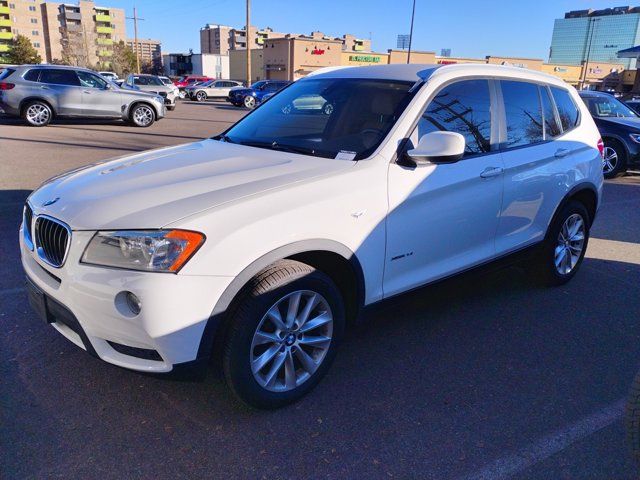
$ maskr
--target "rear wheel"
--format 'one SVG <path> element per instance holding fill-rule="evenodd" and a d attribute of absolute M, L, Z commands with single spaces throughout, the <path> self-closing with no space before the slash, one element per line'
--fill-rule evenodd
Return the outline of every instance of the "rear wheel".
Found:
<path fill-rule="evenodd" d="M 155 113 L 152 107 L 148 105 L 144 104 L 137 104 L 132 110 L 130 114 L 130 119 L 132 123 L 136 126 L 141 127 L 149 127 L 154 123 L 155 119 Z"/>
<path fill-rule="evenodd" d="M 343 333 L 345 322 L 344 304 L 340 292 L 329 277 L 310 266 L 299 262 L 284 260 L 276 263 L 254 277 L 231 319 L 223 354 L 223 366 L 226 379 L 235 395 L 246 404 L 259 408 L 276 408 L 294 402 L 310 391 L 326 373 L 335 355 L 337 345 Z"/>
<path fill-rule="evenodd" d="M 571 200 L 561 209 L 553 220 L 550 226 L 538 256 L 533 260 L 538 279 L 544 284 L 550 286 L 562 285 L 571 280 L 578 270 L 583 260 L 588 245 L 590 225 L 589 215 L 584 205 L 577 201 Z"/>
<path fill-rule="evenodd" d="M 250 95 L 248 95 L 244 98 L 243 103 L 246 108 L 252 109 L 255 108 L 256 104 L 256 98 Z"/>
<path fill-rule="evenodd" d="M 627 159 L 626 151 L 622 143 L 616 140 L 606 140 L 604 143 L 603 166 L 603 173 L 605 178 L 613 178 L 624 175 L 626 173 Z"/>
<path fill-rule="evenodd" d="M 48 125 L 51 121 L 53 117 L 53 112 L 50 106 L 46 103 L 42 101 L 32 101 L 23 108 L 22 117 L 29 126 L 42 127 Z"/>

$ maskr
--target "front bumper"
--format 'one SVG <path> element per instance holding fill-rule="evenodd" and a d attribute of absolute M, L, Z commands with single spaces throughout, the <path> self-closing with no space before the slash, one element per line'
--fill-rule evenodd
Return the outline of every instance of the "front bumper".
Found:
<path fill-rule="evenodd" d="M 94 232 L 74 231 L 67 259 L 62 268 L 54 268 L 44 263 L 26 246 L 21 228 L 20 241 L 22 264 L 31 286 L 30 296 L 40 314 L 60 333 L 73 343 L 105 361 L 123 367 L 144 372 L 169 372 L 177 365 L 203 360 L 197 356 L 205 327 L 217 300 L 231 282 L 232 277 L 202 276 L 140 272 L 91 266 L 80 264 L 80 257 Z M 142 301 L 142 310 L 137 316 L 126 309 L 118 294 L 124 291 L 132 291 Z"/>

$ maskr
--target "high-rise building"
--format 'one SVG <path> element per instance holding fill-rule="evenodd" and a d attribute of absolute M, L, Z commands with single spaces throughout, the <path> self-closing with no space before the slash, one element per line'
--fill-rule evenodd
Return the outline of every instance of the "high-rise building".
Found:
<path fill-rule="evenodd" d="M 622 64 L 627 68 L 635 68 L 636 59 L 617 59 L 617 51 L 640 44 L 640 7 L 630 7 L 626 6 L 596 10 L 582 10 L 566 12 L 563 18 L 555 20 L 549 59 L 550 64 L 580 65 L 587 61 L 605 62 Z"/>
<path fill-rule="evenodd" d="M 0 64 L 3 60 L 2 55 L 8 51 L 7 43 L 18 34 L 28 37 L 45 62 L 51 62 L 64 59 L 72 63 L 87 65 L 108 64 L 113 53 L 112 47 L 115 42 L 126 40 L 125 23 L 125 14 L 123 9 L 98 6 L 91 0 L 80 0 L 75 4 L 48 2 L 32 0 L 0 0 Z"/>
<path fill-rule="evenodd" d="M 200 30 L 201 53 L 228 55 L 229 50 L 233 50 L 246 49 L 246 28 L 240 29 L 222 25 L 214 24 L 208 24 Z M 251 25 L 250 30 L 253 40 L 251 48 L 261 48 L 267 39 L 284 37 L 287 34 L 273 31 L 270 27 L 259 29 Z"/>
<path fill-rule="evenodd" d="M 146 39 L 138 38 L 137 45 L 134 39 L 127 39 L 126 44 L 132 49 L 134 53 L 139 54 L 141 64 L 146 63 L 150 64 L 159 71 L 162 67 L 162 59 L 161 44 L 160 40 Z"/>

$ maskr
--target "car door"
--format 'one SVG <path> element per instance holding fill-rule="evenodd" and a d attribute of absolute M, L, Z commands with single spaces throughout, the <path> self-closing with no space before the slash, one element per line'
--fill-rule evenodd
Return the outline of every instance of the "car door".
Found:
<path fill-rule="evenodd" d="M 484 79 L 458 80 L 439 89 L 429 102 L 408 139 L 409 148 L 413 148 L 424 134 L 439 130 L 461 133 L 466 141 L 465 155 L 459 162 L 448 164 L 430 164 L 413 167 L 395 163 L 390 164 L 388 179 L 389 213 L 387 219 L 387 243 L 384 278 L 384 294 L 389 296 L 449 275 L 491 259 L 495 254 L 495 236 L 498 223 L 503 187 L 502 175 L 503 167 L 501 155 L 497 148 L 497 98 L 493 81 Z"/>
<path fill-rule="evenodd" d="M 223 87 L 225 82 L 219 81 L 212 82 L 206 89 L 207 96 L 213 98 L 222 97 L 227 96 L 228 90 Z"/>
<path fill-rule="evenodd" d="M 496 240 L 496 252 L 501 254 L 516 250 L 542 239 L 555 209 L 561 200 L 562 192 L 556 185 L 563 180 L 557 175 L 562 173 L 562 163 L 571 159 L 582 146 L 576 143 L 557 141 L 562 131 L 559 115 L 555 108 L 550 89 L 545 85 L 513 80 L 501 80 L 497 85 L 502 100 L 504 120 L 501 124 L 500 145 L 505 170 L 503 203 Z"/>
<path fill-rule="evenodd" d="M 122 115 L 121 106 L 121 95 L 118 90 L 112 87 L 109 83 L 99 76 L 89 72 L 83 71 L 78 71 L 77 74 L 81 84 L 82 88 L 83 115 L 94 117 L 119 117 Z"/>
<path fill-rule="evenodd" d="M 52 69 L 46 68 L 42 70 L 39 81 L 43 96 L 47 97 L 53 103 L 57 114 L 62 115 L 82 115 L 82 96 L 80 83 L 75 71 L 70 69 Z"/>

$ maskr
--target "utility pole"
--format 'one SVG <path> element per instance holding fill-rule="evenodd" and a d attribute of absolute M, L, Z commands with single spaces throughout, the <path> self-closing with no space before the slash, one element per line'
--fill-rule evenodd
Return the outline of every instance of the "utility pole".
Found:
<path fill-rule="evenodd" d="M 245 34 L 246 42 L 246 72 L 247 87 L 251 85 L 251 56 L 250 25 L 250 0 L 246 0 L 246 36 Z"/>
<path fill-rule="evenodd" d="M 410 34 L 409 39 L 409 43 L 407 59 L 407 64 L 411 63 L 410 62 L 411 49 L 413 33 L 415 9 L 416 0 L 413 0 L 412 14 L 411 19 Z"/>
<path fill-rule="evenodd" d="M 582 77 L 581 82 L 581 89 L 583 89 L 586 82 L 587 73 L 590 57 L 590 55 L 595 28 L 595 22 L 601 20 L 598 18 L 589 18 L 589 24 L 591 28 L 589 34 L 588 47 L 585 61 L 583 67 Z"/>
<path fill-rule="evenodd" d="M 137 11 L 135 6 L 133 9 L 133 17 L 125 17 L 128 19 L 134 21 L 134 50 L 136 57 L 136 63 L 137 73 L 141 73 L 140 70 L 140 52 L 138 41 L 138 21 L 142 21 L 145 19 L 137 17 Z"/>

